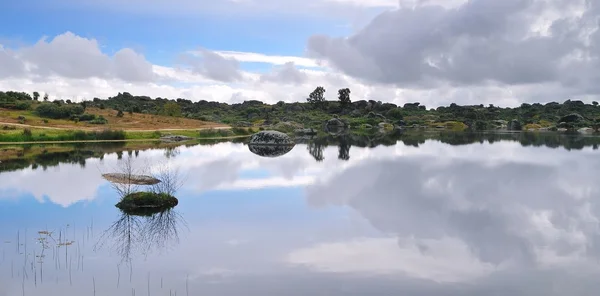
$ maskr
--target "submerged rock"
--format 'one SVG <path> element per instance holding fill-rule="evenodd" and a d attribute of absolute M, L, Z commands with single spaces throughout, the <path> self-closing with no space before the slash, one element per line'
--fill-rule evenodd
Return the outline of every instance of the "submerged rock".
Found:
<path fill-rule="evenodd" d="M 295 145 L 292 139 L 286 134 L 281 132 L 275 131 L 261 131 L 251 136 L 249 144 L 250 145 Z"/>
<path fill-rule="evenodd" d="M 107 174 L 103 174 L 102 177 L 111 182 L 116 183 L 122 184 L 145 185 L 152 185 L 160 183 L 161 181 L 151 176 L 143 175 L 132 175 L 120 173 L 111 173 Z"/>

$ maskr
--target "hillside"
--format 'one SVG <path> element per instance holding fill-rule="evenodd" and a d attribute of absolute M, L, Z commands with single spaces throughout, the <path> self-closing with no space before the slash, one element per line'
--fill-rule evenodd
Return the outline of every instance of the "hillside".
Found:
<path fill-rule="evenodd" d="M 185 118 L 150 114 L 132 113 L 125 112 L 122 117 L 117 117 L 118 111 L 91 107 L 85 108 L 85 113 L 99 117 L 105 118 L 107 122 L 104 124 L 93 124 L 83 121 L 75 121 L 67 119 L 57 119 L 43 118 L 35 113 L 35 103 L 30 110 L 15 110 L 0 108 L 0 126 L 6 125 L 29 126 L 37 128 L 90 130 L 100 130 L 109 129 L 131 131 L 170 130 L 178 129 L 185 130 L 209 128 L 222 127 L 227 127 L 224 124 Z"/>

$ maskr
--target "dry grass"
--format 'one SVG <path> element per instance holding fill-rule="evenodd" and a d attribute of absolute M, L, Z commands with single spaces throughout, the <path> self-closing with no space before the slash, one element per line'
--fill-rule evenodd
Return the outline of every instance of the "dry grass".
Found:
<path fill-rule="evenodd" d="M 117 117 L 117 111 L 114 110 L 94 108 L 87 108 L 86 113 L 93 114 L 97 116 L 101 115 L 108 120 L 108 124 L 104 125 L 95 125 L 83 122 L 76 123 L 68 120 L 63 120 L 47 119 L 47 123 L 32 111 L 22 111 L 3 109 L 0 108 L 0 126 L 2 123 L 19 124 L 18 116 L 22 115 L 26 117 L 25 124 L 33 127 L 84 130 L 102 130 L 107 129 L 133 131 L 147 131 L 167 129 L 197 129 L 219 127 L 225 127 L 226 125 L 218 123 L 190 119 L 137 113 L 130 114 L 126 112 L 122 118 Z"/>

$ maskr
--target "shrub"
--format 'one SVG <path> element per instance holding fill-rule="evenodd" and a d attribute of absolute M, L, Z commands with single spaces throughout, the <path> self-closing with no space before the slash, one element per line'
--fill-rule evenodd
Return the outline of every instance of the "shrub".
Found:
<path fill-rule="evenodd" d="M 233 134 L 232 130 L 222 129 L 207 129 L 199 131 L 199 137 L 209 138 L 218 137 L 225 137 L 232 136 Z"/>
<path fill-rule="evenodd" d="M 118 112 L 116 116 L 120 118 L 124 116 L 124 114 L 122 110 L 118 110 Z"/>
<path fill-rule="evenodd" d="M 238 127 L 235 127 L 231 129 L 232 132 L 237 135 L 248 135 L 251 133 L 246 129 Z"/>
<path fill-rule="evenodd" d="M 386 117 L 399 120 L 404 118 L 403 117 L 402 112 L 400 108 L 393 108 L 395 109 L 391 109 L 386 113 Z"/>
<path fill-rule="evenodd" d="M 107 124 L 108 122 L 101 114 L 100 116 L 94 119 L 89 121 L 90 124 L 94 124 L 101 125 Z"/>
<path fill-rule="evenodd" d="M 31 104 L 29 102 L 25 101 L 17 101 L 14 105 L 14 109 L 21 110 L 26 110 L 30 108 Z"/>
<path fill-rule="evenodd" d="M 49 103 L 45 103 L 40 105 L 36 108 L 36 113 L 41 117 L 56 119 L 60 119 L 69 118 L 74 115 L 79 115 L 84 113 L 84 110 L 82 106 L 77 104 L 66 105 L 62 105 Z"/>
<path fill-rule="evenodd" d="M 23 130 L 23 136 L 26 138 L 31 138 L 32 136 L 32 131 L 28 128 L 27 128 Z"/>

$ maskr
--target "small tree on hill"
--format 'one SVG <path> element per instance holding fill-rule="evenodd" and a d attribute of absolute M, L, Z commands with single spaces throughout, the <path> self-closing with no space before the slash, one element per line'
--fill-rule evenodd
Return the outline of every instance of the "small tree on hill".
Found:
<path fill-rule="evenodd" d="M 319 86 L 309 95 L 309 99 L 308 97 L 307 100 L 310 104 L 321 107 L 325 102 L 324 94 L 326 91 L 324 87 L 320 86 Z"/>
<path fill-rule="evenodd" d="M 167 102 L 163 107 L 162 114 L 163 112 L 163 115 L 175 117 L 180 117 L 181 115 L 181 107 L 175 102 Z"/>
<path fill-rule="evenodd" d="M 43 99 L 46 103 L 49 99 L 49 97 L 47 93 L 45 93 Z"/>
<path fill-rule="evenodd" d="M 35 91 L 34 93 L 33 91 L 33 99 L 36 101 L 38 101 L 40 96 L 39 92 Z"/>
<path fill-rule="evenodd" d="M 349 88 L 346 88 L 338 90 L 338 98 L 340 102 L 341 105 L 345 107 L 351 104 L 350 94 L 351 92 Z"/>

